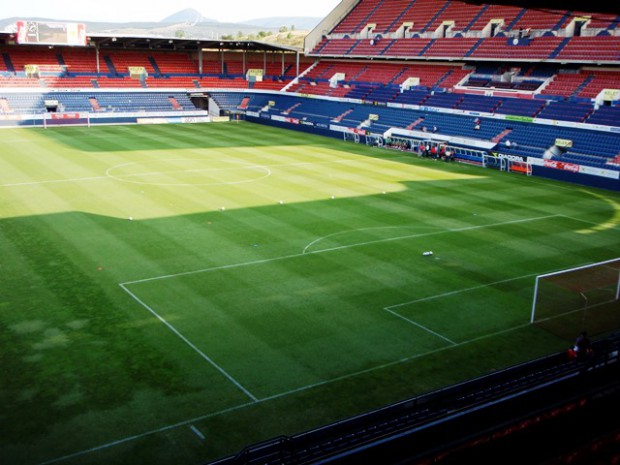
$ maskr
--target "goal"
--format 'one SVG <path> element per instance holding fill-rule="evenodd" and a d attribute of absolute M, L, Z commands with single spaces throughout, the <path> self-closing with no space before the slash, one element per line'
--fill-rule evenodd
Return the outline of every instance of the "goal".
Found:
<path fill-rule="evenodd" d="M 530 323 L 539 325 L 560 337 L 573 338 L 583 329 L 592 334 L 601 334 L 620 328 L 620 258 L 614 259 L 583 266 L 536 276 Z"/>
<path fill-rule="evenodd" d="M 43 127 L 46 129 L 50 127 L 61 126 L 78 126 L 76 125 L 91 127 L 90 113 L 86 112 L 80 113 L 48 113 L 44 114 L 42 119 Z"/>

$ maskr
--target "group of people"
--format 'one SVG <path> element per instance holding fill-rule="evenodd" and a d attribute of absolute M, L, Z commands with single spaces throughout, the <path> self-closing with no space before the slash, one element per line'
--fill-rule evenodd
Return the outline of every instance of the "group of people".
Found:
<path fill-rule="evenodd" d="M 568 355 L 570 359 L 578 359 L 583 360 L 587 358 L 592 355 L 592 350 L 590 340 L 586 331 L 582 331 L 577 337 L 573 346 L 568 349 Z"/>
<path fill-rule="evenodd" d="M 428 143 L 421 142 L 418 147 L 418 155 L 422 157 L 426 157 L 434 159 L 440 159 L 446 161 L 454 161 L 455 159 L 454 153 L 445 145 L 431 145 Z"/>

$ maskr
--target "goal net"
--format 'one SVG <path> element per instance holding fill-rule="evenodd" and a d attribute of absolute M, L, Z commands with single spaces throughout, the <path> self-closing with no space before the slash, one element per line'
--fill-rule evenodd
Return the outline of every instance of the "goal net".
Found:
<path fill-rule="evenodd" d="M 620 328 L 620 258 L 537 276 L 535 284 L 531 316 L 531 323 L 536 324 L 561 337 L 571 339 L 583 329 L 594 335 L 603 334 Z"/>
<path fill-rule="evenodd" d="M 46 129 L 50 127 L 65 126 L 74 126 L 78 125 L 90 127 L 91 124 L 90 119 L 90 114 L 86 112 L 81 113 L 48 113 L 43 115 L 43 127 Z"/>

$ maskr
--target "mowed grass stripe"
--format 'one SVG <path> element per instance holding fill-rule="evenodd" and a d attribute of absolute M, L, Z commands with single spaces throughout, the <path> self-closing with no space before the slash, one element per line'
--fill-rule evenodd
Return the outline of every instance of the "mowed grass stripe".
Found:
<path fill-rule="evenodd" d="M 518 227 L 524 230 L 528 221 L 517 224 L 497 225 L 481 228 L 483 233 L 471 237 L 471 231 L 444 232 L 452 237 L 443 241 L 445 247 L 430 261 L 420 257 L 418 238 L 399 238 L 397 243 L 380 241 L 342 248 L 335 252 L 286 257 L 274 260 L 217 269 L 158 280 L 127 284 L 167 321 L 175 321 L 174 326 L 186 337 L 210 354 L 237 380 L 262 398 L 342 376 L 349 371 L 360 371 L 360 366 L 379 365 L 389 362 L 391 357 L 398 359 L 429 350 L 425 344 L 418 345 L 421 336 L 403 335 L 398 349 L 383 344 L 382 349 L 368 354 L 364 345 L 354 348 L 358 340 L 344 339 L 340 331 L 367 318 L 367 324 L 353 332 L 372 347 L 387 334 L 377 335 L 384 315 L 376 311 L 395 304 L 385 299 L 410 300 L 424 296 L 424 292 L 447 293 L 452 289 L 467 289 L 481 282 L 492 283 L 520 272 L 520 267 L 508 270 L 485 257 L 478 257 L 486 243 L 494 243 L 501 239 L 503 229 Z M 486 326 L 489 333 L 527 322 L 529 295 L 526 301 L 511 302 L 512 316 L 498 317 L 503 326 Z M 475 331 L 463 331 L 464 337 L 447 336 L 420 321 L 419 329 L 444 341 L 472 339 L 484 335 L 481 324 L 473 319 Z M 502 292 L 491 288 L 481 293 L 469 313 L 489 311 L 488 300 L 502 301 Z M 318 360 L 326 370 L 325 358 L 333 361 L 334 367 L 324 375 L 312 362 Z M 413 329 L 397 325 L 388 329 L 396 340 L 401 331 L 409 332 Z M 316 348 L 305 344 L 299 332 L 310 335 L 313 344 L 321 342 Z M 307 320 L 313 309 L 325 315 L 313 322 Z M 449 312 L 445 301 L 438 299 L 432 304 Z M 318 377 L 314 379 L 297 364 L 301 364 Z M 529 294 L 532 284 L 528 281 L 521 284 Z M 220 327 L 215 322 L 222 317 L 227 322 Z M 465 330 L 459 325 L 450 328 L 452 332 Z M 201 316 L 197 319 L 188 316 L 193 310 Z M 339 354 L 355 352 L 351 359 Z M 197 323 L 204 318 L 206 327 Z M 537 221 L 552 223 L 548 218 Z M 254 372 L 260 374 L 260 379 L 254 378 Z M 517 319 L 514 314 L 515 308 L 519 310 Z M 338 340 L 337 348 L 330 344 Z M 289 384 L 292 378 L 298 384 Z"/>
<path fill-rule="evenodd" d="M 167 464 L 174 462 L 196 463 L 234 452 L 248 443 L 283 434 L 290 434 L 564 348 L 568 342 L 532 326 L 494 334 L 493 329 L 513 328 L 529 314 L 531 287 L 526 276 L 617 256 L 620 232 L 611 227 L 619 195 L 459 165 L 434 162 L 405 154 L 256 125 L 235 123 L 218 125 L 103 127 L 8 131 L 2 135 L 21 140 L 0 154 L 1 182 L 59 180 L 49 184 L 0 188 L 0 271 L 0 351 L 7 381 L 0 390 L 1 416 L 11 428 L 0 441 L 0 455 L 13 463 L 35 464 L 85 451 L 79 460 Z M 240 381 L 249 381 L 262 402 L 247 406 L 247 396 L 122 290 L 117 284 L 207 268 L 222 268 L 211 276 L 196 275 L 129 286 Z M 225 160 L 270 167 L 272 177 L 236 186 L 197 186 L 205 178 L 181 159 L 209 161 Z M 172 179 L 196 183 L 185 186 L 139 185 L 113 179 L 77 180 L 102 176 L 112 167 L 136 162 L 148 172 L 155 164 Z M 402 309 L 402 314 L 428 331 L 385 311 L 384 307 L 430 298 Z M 449 343 L 428 329 L 455 342 L 481 335 L 478 341 L 451 351 Z M 560 218 L 490 227 L 497 223 L 523 220 L 560 214 L 576 220 Z M 208 440 L 201 442 L 186 425 L 189 418 Z M 233 265 L 256 262 L 252 272 Z M 436 251 L 430 261 L 420 253 L 429 249 Z M 331 200 L 333 188 L 344 193 Z M 31 137 L 33 146 L 20 141 Z"/>

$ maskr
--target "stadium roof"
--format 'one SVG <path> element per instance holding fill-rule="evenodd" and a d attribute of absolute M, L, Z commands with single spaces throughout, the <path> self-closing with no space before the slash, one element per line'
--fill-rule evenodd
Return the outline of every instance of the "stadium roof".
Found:
<path fill-rule="evenodd" d="M 298 51 L 297 49 L 276 44 L 271 44 L 257 41 L 241 40 L 199 39 L 159 37 L 147 36 L 135 37 L 124 34 L 119 36 L 108 34 L 94 34 L 89 36 L 90 42 L 99 45 L 100 48 L 111 47 L 117 48 L 138 49 L 179 50 L 187 50 L 210 49 L 261 51 L 275 51 L 279 52 L 286 51 L 294 52 Z"/>
<path fill-rule="evenodd" d="M 135 36 L 122 34 L 88 34 L 89 46 L 97 46 L 101 49 L 109 48 L 122 49 L 142 49 L 187 51 L 203 49 L 256 51 L 263 52 L 298 52 L 298 49 L 277 44 L 273 44 L 256 41 L 243 40 L 197 39 L 148 36 Z M 0 37 L 0 44 L 8 45 L 15 43 L 15 34 L 1 32 Z"/>

